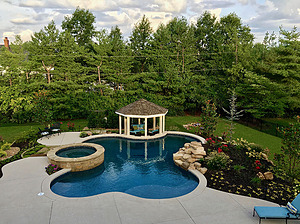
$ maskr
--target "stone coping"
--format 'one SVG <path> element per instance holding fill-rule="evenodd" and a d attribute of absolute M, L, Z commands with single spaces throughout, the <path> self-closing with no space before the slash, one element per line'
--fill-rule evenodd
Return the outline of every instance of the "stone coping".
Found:
<path fill-rule="evenodd" d="M 169 134 L 172 135 L 178 135 L 190 137 L 194 138 L 201 142 L 203 144 L 207 143 L 206 142 L 206 141 L 203 137 L 193 134 L 184 132 L 172 131 L 167 131 L 161 134 L 157 134 L 153 136 L 138 136 L 119 134 L 103 134 L 90 136 L 83 138 L 82 137 L 82 142 L 87 142 L 85 141 L 97 138 L 100 138 L 113 137 L 129 139 L 134 140 L 147 140 L 158 139 L 164 137 Z"/>
<path fill-rule="evenodd" d="M 104 152 L 105 150 L 103 146 L 97 144 L 89 143 L 73 143 L 75 144 L 70 144 L 57 147 L 49 151 L 47 154 L 48 159 L 50 163 L 57 165 L 61 168 L 70 168 L 72 172 L 73 171 L 82 171 L 94 168 L 99 165 L 103 163 L 104 159 Z M 80 147 L 78 146 L 83 146 L 95 148 L 96 152 L 90 155 L 82 157 L 74 158 L 68 158 L 57 156 L 56 153 L 60 150 L 72 147 Z"/>

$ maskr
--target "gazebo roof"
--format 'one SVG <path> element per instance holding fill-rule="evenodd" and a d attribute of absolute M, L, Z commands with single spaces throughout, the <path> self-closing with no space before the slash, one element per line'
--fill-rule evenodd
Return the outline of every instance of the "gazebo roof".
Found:
<path fill-rule="evenodd" d="M 161 114 L 165 114 L 169 111 L 168 110 L 160 106 L 148 101 L 144 99 L 140 99 L 140 100 L 134 102 L 124 107 L 123 107 L 116 111 L 117 114 L 127 115 L 144 116 L 148 116 Z"/>

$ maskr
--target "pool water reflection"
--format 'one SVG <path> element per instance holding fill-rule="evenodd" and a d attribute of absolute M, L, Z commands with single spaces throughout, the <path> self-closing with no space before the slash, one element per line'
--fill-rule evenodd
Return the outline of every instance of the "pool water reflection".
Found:
<path fill-rule="evenodd" d="M 141 141 L 116 138 L 101 138 L 90 140 L 88 142 L 102 145 L 105 149 L 105 158 L 103 164 L 91 170 L 64 174 L 56 179 L 51 184 L 51 190 L 56 194 L 68 197 L 83 197 L 95 195 L 108 192 L 122 192 L 136 196 L 146 198 L 154 198 L 152 199 L 179 197 L 192 191 L 198 186 L 198 179 L 193 175 L 188 172 L 183 170 L 175 165 L 172 158 L 172 154 L 174 153 L 187 142 L 195 141 L 193 138 L 175 135 L 167 135 L 166 137 L 159 139 L 147 141 Z"/>

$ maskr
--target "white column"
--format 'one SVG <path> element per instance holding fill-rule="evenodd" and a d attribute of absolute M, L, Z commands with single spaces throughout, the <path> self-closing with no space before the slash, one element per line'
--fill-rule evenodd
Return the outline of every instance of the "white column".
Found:
<path fill-rule="evenodd" d="M 127 128 L 127 124 L 126 126 L 127 122 L 127 119 L 124 115 L 124 135 L 128 134 L 127 133 L 127 129 L 126 131 Z"/>
<path fill-rule="evenodd" d="M 145 138 L 147 135 L 147 128 L 148 130 L 147 125 L 147 118 L 145 118 Z"/>
<path fill-rule="evenodd" d="M 127 135 L 130 135 L 130 117 L 128 117 L 127 120 Z"/>
<path fill-rule="evenodd" d="M 163 115 L 163 132 L 165 132 L 165 115 Z"/>
<path fill-rule="evenodd" d="M 156 117 L 153 117 L 153 130 L 156 130 Z"/>
<path fill-rule="evenodd" d="M 138 123 L 140 126 L 140 118 L 138 118 Z"/>
<path fill-rule="evenodd" d="M 161 135 L 162 131 L 162 116 L 160 116 L 159 121 L 159 132 Z"/>
<path fill-rule="evenodd" d="M 119 134 L 122 134 L 122 118 L 120 114 L 119 117 Z"/>

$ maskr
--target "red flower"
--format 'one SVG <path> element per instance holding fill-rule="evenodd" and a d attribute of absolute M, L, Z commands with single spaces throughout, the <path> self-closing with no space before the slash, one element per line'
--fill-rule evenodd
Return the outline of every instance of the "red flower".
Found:
<path fill-rule="evenodd" d="M 222 149 L 220 148 L 218 148 L 218 153 L 222 152 Z"/>
<path fill-rule="evenodd" d="M 223 145 L 224 147 L 228 147 L 228 145 Z"/>
<path fill-rule="evenodd" d="M 261 168 L 258 166 L 256 166 L 256 169 L 259 170 Z"/>
<path fill-rule="evenodd" d="M 215 141 L 212 141 L 212 143 L 215 143 Z"/>

